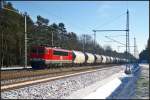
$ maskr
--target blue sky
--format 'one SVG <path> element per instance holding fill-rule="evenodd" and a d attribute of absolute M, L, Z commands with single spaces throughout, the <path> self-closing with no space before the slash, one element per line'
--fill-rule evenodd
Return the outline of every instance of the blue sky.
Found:
<path fill-rule="evenodd" d="M 63 22 L 69 32 L 74 32 L 78 34 L 76 35 L 86 34 L 90 34 L 93 38 L 93 34 L 92 30 L 95 29 L 125 29 L 126 23 L 126 12 L 127 8 L 129 9 L 130 19 L 130 45 L 133 46 L 133 39 L 135 36 L 137 44 L 139 53 L 140 52 L 145 48 L 149 35 L 149 2 L 147 1 L 11 1 L 15 8 L 22 12 L 27 12 L 33 20 L 34 21 L 36 21 L 36 16 L 39 15 L 43 16 L 45 18 L 49 19 L 49 24 Z M 125 47 L 119 47 L 121 45 L 114 42 L 109 42 L 107 41 L 111 41 L 104 37 L 107 36 L 114 36 L 110 38 L 120 41 L 120 42 L 125 43 L 125 37 L 123 36 L 117 36 L 120 35 L 125 35 L 125 32 L 104 32 L 100 33 L 96 33 L 96 41 L 102 46 L 106 45 L 110 45 L 111 46 L 113 50 L 119 50 L 119 52 L 123 52 L 125 49 Z M 131 48 L 131 53 L 133 52 L 133 48 Z"/>

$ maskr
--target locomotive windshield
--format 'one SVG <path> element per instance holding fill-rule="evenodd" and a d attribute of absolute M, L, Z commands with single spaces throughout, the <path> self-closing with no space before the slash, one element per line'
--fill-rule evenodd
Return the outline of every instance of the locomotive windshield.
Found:
<path fill-rule="evenodd" d="M 33 53 L 40 54 L 44 54 L 44 50 L 45 52 L 44 48 L 32 48 L 31 52 Z"/>
<path fill-rule="evenodd" d="M 36 48 L 32 48 L 31 51 L 33 53 L 37 53 L 37 52 Z"/>
<path fill-rule="evenodd" d="M 54 51 L 53 54 L 55 55 L 64 56 L 68 56 L 68 52 L 58 51 Z"/>

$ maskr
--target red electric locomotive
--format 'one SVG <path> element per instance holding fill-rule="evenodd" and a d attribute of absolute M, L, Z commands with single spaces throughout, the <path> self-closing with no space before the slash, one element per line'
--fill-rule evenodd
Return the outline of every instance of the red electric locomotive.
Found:
<path fill-rule="evenodd" d="M 36 68 L 51 67 L 53 65 L 58 65 L 62 64 L 61 65 L 65 64 L 72 63 L 72 59 L 73 59 L 72 55 L 72 51 L 71 50 L 67 50 L 56 48 L 49 47 L 39 46 L 34 46 L 33 48 L 32 46 L 30 57 L 31 64 L 32 68 L 38 69 Z"/>

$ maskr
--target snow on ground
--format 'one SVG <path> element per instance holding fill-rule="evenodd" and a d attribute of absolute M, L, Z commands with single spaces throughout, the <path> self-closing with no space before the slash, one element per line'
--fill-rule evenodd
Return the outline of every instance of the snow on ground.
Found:
<path fill-rule="evenodd" d="M 141 70 L 141 74 L 136 84 L 136 90 L 135 94 L 133 98 L 136 99 L 149 99 L 149 65 L 147 64 L 140 64 Z"/>
<path fill-rule="evenodd" d="M 10 98 L 17 98 L 22 99 L 20 98 L 31 99 L 77 99 L 121 99 L 119 98 L 126 99 L 130 99 L 134 92 L 135 85 L 136 79 L 135 75 L 136 77 L 138 74 L 138 66 L 131 66 L 131 67 L 133 74 L 129 75 L 125 74 L 124 72 L 125 66 L 123 65 L 116 68 L 110 68 L 106 70 L 97 71 L 92 73 L 83 74 L 71 77 L 53 81 L 39 84 L 26 87 L 9 91 L 2 92 L 1 95 L 3 99 L 5 98 L 9 99 Z"/>
<path fill-rule="evenodd" d="M 138 65 L 144 68 L 148 68 L 149 70 L 149 64 L 140 64 Z"/>
<path fill-rule="evenodd" d="M 116 67 L 109 68 L 106 70 L 99 70 L 89 73 L 85 73 L 83 74 L 70 77 L 62 78 L 58 80 L 55 80 L 41 83 L 33 85 L 27 86 L 20 88 L 12 90 L 5 91 L 1 92 L 1 99 L 61 99 L 66 98 L 76 91 L 82 89 L 86 88 L 86 87 L 90 86 L 95 83 L 105 79 L 121 71 L 123 69 L 120 66 Z M 80 92 L 80 94 L 85 94 L 82 92 Z M 79 97 L 78 94 L 77 97 Z M 104 84 L 107 82 L 103 83 Z"/>
<path fill-rule="evenodd" d="M 139 70 L 138 71 L 139 67 L 137 66 L 133 66 L 132 64 L 131 68 L 133 73 L 129 75 L 125 74 L 123 70 L 122 73 L 117 77 L 116 77 L 108 82 L 104 85 L 99 87 L 94 91 L 85 97 L 83 98 L 86 99 L 130 99 L 134 93 L 135 91 L 135 83 L 137 79 L 137 76 L 136 76 Z M 125 66 L 121 66 L 124 70 L 125 70 Z"/>
<path fill-rule="evenodd" d="M 116 78 L 120 76 L 121 73 L 122 75 L 122 71 L 117 72 L 119 73 L 114 73 L 114 74 L 110 76 L 105 78 L 105 79 L 98 81 L 93 84 L 86 87 L 77 91 L 76 91 L 69 96 L 65 98 L 70 99 L 87 99 L 94 98 L 92 97 L 93 95 L 95 99 L 96 98 L 99 98 L 99 96 L 102 95 L 100 98 L 104 98 L 110 94 L 112 90 L 111 91 L 111 87 L 109 92 L 108 90 L 108 94 L 107 91 L 106 90 L 107 90 L 107 86 L 104 86 L 108 83 L 110 83 L 109 84 L 110 87 L 110 84 L 111 84 L 113 84 L 108 82 L 110 82 L 111 82 L 111 80 L 118 79 Z M 103 92 L 101 92 L 100 91 L 99 95 L 95 95 L 96 92 L 97 94 L 97 90 L 102 87 L 105 88 L 105 90 L 103 89 L 99 90 L 101 91 L 102 90 Z M 104 95 L 103 94 L 104 90 L 105 91 L 106 91 Z M 116 88 L 116 85 L 114 85 L 114 88 Z M 118 82 L 114 82 L 117 83 L 118 85 Z M 89 96 L 90 94 L 90 98 Z"/>
<path fill-rule="evenodd" d="M 111 81 L 107 83 L 101 87 L 97 89 L 97 90 L 86 97 L 83 99 L 105 99 L 118 87 L 121 83 L 121 81 L 117 78 L 116 78 Z"/>

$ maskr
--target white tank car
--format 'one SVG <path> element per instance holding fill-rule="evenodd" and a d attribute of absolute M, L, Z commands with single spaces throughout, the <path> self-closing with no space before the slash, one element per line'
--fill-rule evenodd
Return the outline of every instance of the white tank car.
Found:
<path fill-rule="evenodd" d="M 120 62 L 122 61 L 121 57 L 120 60 L 119 58 Z"/>
<path fill-rule="evenodd" d="M 114 63 L 118 62 L 117 61 L 115 56 L 114 59 Z"/>
<path fill-rule="evenodd" d="M 122 62 L 122 58 L 120 58 L 120 62 Z"/>
<path fill-rule="evenodd" d="M 111 58 L 111 63 L 115 62 L 114 61 L 113 57 L 109 57 Z"/>
<path fill-rule="evenodd" d="M 113 63 L 115 63 L 115 57 L 113 57 Z"/>
<path fill-rule="evenodd" d="M 87 61 L 85 62 L 89 64 L 90 64 L 94 63 L 95 59 L 94 55 L 91 53 L 85 53 L 88 57 Z"/>
<path fill-rule="evenodd" d="M 125 61 L 125 59 L 122 59 L 123 64 Z"/>
<path fill-rule="evenodd" d="M 125 60 L 126 64 L 128 61 L 126 58 Z"/>
<path fill-rule="evenodd" d="M 113 57 L 113 63 L 115 63 L 115 57 Z"/>
<path fill-rule="evenodd" d="M 109 56 L 106 56 L 106 63 L 109 63 L 110 61 L 110 60 Z"/>
<path fill-rule="evenodd" d="M 113 58 L 114 63 L 118 62 L 116 61 L 116 57 L 113 57 Z"/>
<path fill-rule="evenodd" d="M 109 57 L 109 63 L 112 63 L 112 60 L 110 56 Z"/>
<path fill-rule="evenodd" d="M 95 55 L 97 59 L 96 58 L 96 63 L 101 63 L 102 61 L 102 59 L 100 55 L 96 54 Z"/>
<path fill-rule="evenodd" d="M 73 49 L 73 56 L 74 58 L 73 63 L 78 64 L 83 64 L 85 61 L 85 57 L 84 53 L 83 53 L 79 51 L 74 51 Z"/>
<path fill-rule="evenodd" d="M 101 54 L 102 59 L 102 63 L 106 63 L 106 56 L 102 55 Z"/>
<path fill-rule="evenodd" d="M 122 59 L 122 63 L 124 61 L 123 57 Z"/>
<path fill-rule="evenodd" d="M 124 63 L 126 63 L 126 59 L 124 59 Z"/>
<path fill-rule="evenodd" d="M 108 56 L 109 62 L 107 63 L 111 63 L 111 58 L 112 57 Z"/>
<path fill-rule="evenodd" d="M 121 60 L 122 59 L 118 58 L 120 64 L 121 61 Z"/>
<path fill-rule="evenodd" d="M 119 57 L 119 62 L 120 64 L 121 60 Z"/>
<path fill-rule="evenodd" d="M 126 63 L 128 63 L 128 59 L 126 59 Z"/>
<path fill-rule="evenodd" d="M 126 59 L 123 59 L 124 64 L 126 61 Z"/>
<path fill-rule="evenodd" d="M 123 58 L 121 58 L 121 62 L 123 62 Z"/>
<path fill-rule="evenodd" d="M 129 62 L 128 58 L 127 60 L 126 58 L 127 62 L 128 64 Z"/>
<path fill-rule="evenodd" d="M 108 58 L 109 57 L 105 56 L 106 60 L 105 63 L 108 63 Z"/>
<path fill-rule="evenodd" d="M 123 59 L 124 64 L 125 63 L 125 59 Z"/>
<path fill-rule="evenodd" d="M 119 58 L 117 57 L 116 59 L 116 63 L 119 63 Z"/>

